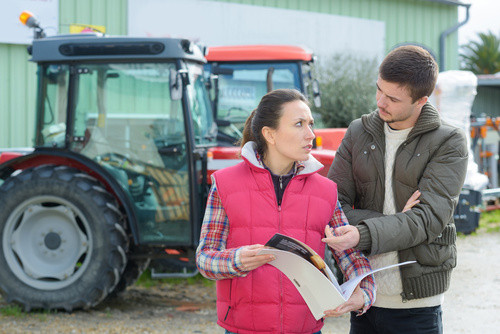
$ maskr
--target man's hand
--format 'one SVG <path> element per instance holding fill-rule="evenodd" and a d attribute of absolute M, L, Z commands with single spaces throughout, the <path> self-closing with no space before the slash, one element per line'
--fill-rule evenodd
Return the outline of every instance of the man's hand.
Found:
<path fill-rule="evenodd" d="M 419 190 L 416 190 L 409 199 L 406 204 L 402 211 L 403 212 L 405 212 L 409 210 L 421 201 L 417 199 L 419 198 L 421 194 Z"/>
<path fill-rule="evenodd" d="M 360 239 L 360 235 L 358 230 L 355 226 L 349 225 L 338 227 L 335 231 L 336 237 L 333 233 L 333 229 L 328 224 L 325 228 L 325 235 L 326 237 L 322 239 L 322 242 L 326 243 L 332 248 L 337 251 L 342 251 L 347 249 L 352 248 L 359 244 Z"/>
<path fill-rule="evenodd" d="M 257 255 L 259 251 L 263 249 L 264 245 L 256 244 L 242 247 L 240 255 L 240 260 L 243 266 L 243 270 L 250 271 L 255 269 L 271 261 L 275 260 L 275 256 L 270 254 L 261 255 Z"/>
<path fill-rule="evenodd" d="M 338 317 L 348 312 L 360 310 L 364 307 L 364 296 L 362 291 L 359 285 L 354 291 L 350 298 L 343 304 L 333 310 L 329 310 L 325 311 L 325 317 Z"/>

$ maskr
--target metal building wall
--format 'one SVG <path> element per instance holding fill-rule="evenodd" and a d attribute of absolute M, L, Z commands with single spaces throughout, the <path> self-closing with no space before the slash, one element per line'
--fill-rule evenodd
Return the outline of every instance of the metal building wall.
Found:
<path fill-rule="evenodd" d="M 301 10 L 384 21 L 386 25 L 386 39 L 385 48 L 388 53 L 394 46 L 404 43 L 417 43 L 431 49 L 439 61 L 439 39 L 442 32 L 458 23 L 458 6 L 423 0 L 311 0 L 307 1 L 299 0 L 205 0 L 212 1 L 225 2 L 274 7 L 296 10 Z M 446 70 L 458 69 L 458 34 L 455 32 L 447 37 L 445 46 L 446 56 L 445 60 Z M 332 40 L 324 43 L 334 43 L 334 33 L 332 33 Z"/>
<path fill-rule="evenodd" d="M 477 86 L 477 92 L 478 94 L 475 99 L 472 108 L 472 114 L 478 117 L 490 116 L 491 117 L 500 117 L 500 86 Z M 481 98 L 477 98 L 478 95 Z"/>
<path fill-rule="evenodd" d="M 30 57 L 26 50 L 27 45 L 5 44 L 0 44 L 0 148 L 33 146 L 34 135 L 36 84 L 36 65 L 28 61 Z M 83 1 L 73 0 L 59 0 L 59 32 L 63 34 L 69 32 L 69 25 L 73 23 L 101 25 L 106 26 L 106 32 L 111 35 L 125 35 L 127 31 L 127 0 L 87 0 Z"/>
<path fill-rule="evenodd" d="M 386 21 L 386 39 L 385 46 L 387 51 L 398 44 L 406 42 L 417 42 L 429 47 L 439 58 L 439 37 L 442 31 L 456 24 L 458 19 L 458 8 L 454 6 L 422 0 L 256 0 L 209 0 L 308 11 Z M 0 148 L 9 147 L 32 146 L 35 113 L 36 69 L 34 64 L 28 62 L 29 56 L 26 52 L 26 46 L 20 45 L 0 44 L 0 116 Z M 106 33 L 112 35 L 127 35 L 128 0 L 59 0 L 59 33 L 68 33 L 70 24 L 74 23 L 100 25 L 106 26 Z M 447 69 L 458 69 L 458 39 L 456 31 L 446 39 L 446 59 Z M 165 20 L 170 15 L 185 15 L 189 21 L 189 13 L 173 13 L 165 13 Z M 333 32 L 331 40 L 324 43 L 335 43 Z"/>
<path fill-rule="evenodd" d="M 75 0 L 59 0 L 59 7 L 60 33 L 69 33 L 69 24 L 83 24 L 100 25 L 106 27 L 106 34 L 113 35 L 127 35 L 127 14 L 128 4 L 127 0 L 87 0 L 83 1 Z"/>
<path fill-rule="evenodd" d="M 35 64 L 28 64 L 29 57 L 25 45 L 0 44 L 0 136 L 0 148 L 12 147 L 31 146 L 31 140 L 34 127 L 34 121 L 35 117 L 34 112 L 27 113 L 27 111 L 34 111 L 35 107 L 35 98 L 36 78 L 34 74 L 36 70 Z"/>

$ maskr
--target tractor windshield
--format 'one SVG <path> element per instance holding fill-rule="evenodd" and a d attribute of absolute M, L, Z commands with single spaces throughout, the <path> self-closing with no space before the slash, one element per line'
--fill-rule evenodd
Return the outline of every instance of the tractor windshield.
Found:
<path fill-rule="evenodd" d="M 93 132 L 101 132 L 111 143 L 93 143 L 108 146 L 118 146 L 115 150 L 131 156 L 139 155 L 144 160 L 154 163 L 154 157 L 144 157 L 144 142 L 151 142 L 157 136 L 163 137 L 167 131 L 170 137 L 184 137 L 184 115 L 181 99 L 170 96 L 170 82 L 175 79 L 176 68 L 175 63 L 152 63 L 98 64 L 80 65 L 70 69 L 68 65 L 60 65 L 40 66 L 43 73 L 40 93 L 44 95 L 43 103 L 38 106 L 38 127 L 36 131 L 36 146 L 65 147 L 66 132 L 71 136 L 70 143 L 71 149 L 78 151 L 85 149 L 90 157 L 95 153 L 89 152 L 88 143 Z M 205 90 L 202 66 L 196 64 L 187 64 L 188 72 L 187 99 L 190 105 L 195 145 L 212 144 L 216 129 L 211 112 L 210 103 Z M 72 98 L 74 107 L 74 119 L 66 120 L 68 100 Z M 75 125 L 66 131 L 67 120 Z M 70 79 L 70 71 L 78 72 Z M 70 84 L 74 87 L 70 94 Z"/>
<path fill-rule="evenodd" d="M 220 63 L 216 65 L 210 64 L 205 65 L 207 70 L 206 73 L 214 73 L 218 75 L 217 81 L 212 84 L 217 91 L 216 106 L 216 118 L 218 122 L 219 131 L 227 135 L 232 138 L 239 139 L 242 135 L 242 131 L 245 121 L 252 111 L 258 104 L 261 98 L 270 90 L 282 88 L 294 88 L 302 91 L 302 77 L 301 68 L 297 62 L 251 62 L 247 63 Z M 213 68 L 217 65 L 217 69 Z"/>

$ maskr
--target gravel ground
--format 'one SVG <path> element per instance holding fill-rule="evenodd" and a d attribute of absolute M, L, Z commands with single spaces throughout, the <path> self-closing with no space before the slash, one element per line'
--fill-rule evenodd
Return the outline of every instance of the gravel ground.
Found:
<path fill-rule="evenodd" d="M 210 334 L 223 333 L 222 329 L 215 324 L 216 317 L 215 308 L 215 286 L 201 283 L 190 285 L 181 280 L 178 284 L 159 284 L 152 288 L 147 288 L 136 286 L 131 287 L 119 297 L 104 302 L 94 309 L 86 311 L 76 311 L 70 314 L 62 312 L 54 313 L 33 313 L 7 316 L 0 313 L 0 333 L 49 334 L 138 333 L 142 334 L 165 333 L 195 333 Z M 476 334 L 488 334 L 499 333 L 500 321 L 500 263 L 497 259 L 500 252 L 500 233 L 480 233 L 459 238 L 457 244 L 459 255 L 459 263 L 452 276 L 452 283 L 450 289 L 445 295 L 445 301 L 443 305 L 445 334 L 465 333 Z M 348 315 L 340 318 L 327 318 L 323 330 L 323 334 L 335 334 L 348 333 L 349 325 Z M 0 298 L 0 309 L 6 306 L 5 301 Z"/>

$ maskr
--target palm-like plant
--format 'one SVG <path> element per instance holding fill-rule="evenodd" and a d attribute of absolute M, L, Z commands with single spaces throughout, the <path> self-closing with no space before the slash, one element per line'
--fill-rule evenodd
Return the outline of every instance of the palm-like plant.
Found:
<path fill-rule="evenodd" d="M 491 32 L 485 33 L 480 33 L 478 34 L 480 41 L 472 41 L 467 44 L 462 46 L 464 52 L 460 54 L 462 65 L 462 69 L 470 71 L 476 74 L 492 74 L 500 72 L 500 39 Z"/>

